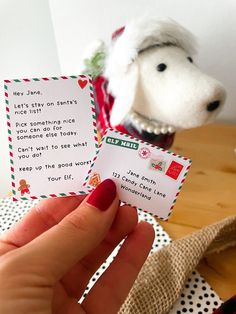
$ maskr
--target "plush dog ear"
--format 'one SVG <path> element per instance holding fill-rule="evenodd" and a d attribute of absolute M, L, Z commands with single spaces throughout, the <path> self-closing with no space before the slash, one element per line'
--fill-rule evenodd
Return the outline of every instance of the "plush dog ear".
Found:
<path fill-rule="evenodd" d="M 122 79 L 120 79 L 120 83 L 119 87 L 112 110 L 110 118 L 110 123 L 113 127 L 121 123 L 134 105 L 135 98 L 138 84 L 138 65 L 134 62 L 128 67 L 126 72 Z"/>

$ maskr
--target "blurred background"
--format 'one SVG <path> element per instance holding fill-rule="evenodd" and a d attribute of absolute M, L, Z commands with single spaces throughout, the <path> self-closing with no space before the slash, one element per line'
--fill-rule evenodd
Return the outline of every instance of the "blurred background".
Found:
<path fill-rule="evenodd" d="M 236 123 L 236 90 L 235 86 L 236 78 L 236 0 L 230 0 L 225 1 L 219 0 L 118 0 L 28 0 L 0 0 L 0 81 L 6 79 L 78 74 L 80 62 L 86 46 L 95 39 L 102 39 L 107 43 L 109 43 L 112 32 L 134 17 L 150 14 L 159 18 L 168 17 L 174 19 L 195 34 L 199 43 L 199 52 L 196 61 L 204 71 L 218 79 L 225 85 L 228 95 L 226 104 L 222 112 L 218 117 L 218 121 L 224 123 Z M 10 177 L 9 173 L 7 137 L 5 115 L 5 106 L 3 94 L 3 81 L 0 85 L 0 169 L 0 196 L 5 194 L 9 191 Z"/>

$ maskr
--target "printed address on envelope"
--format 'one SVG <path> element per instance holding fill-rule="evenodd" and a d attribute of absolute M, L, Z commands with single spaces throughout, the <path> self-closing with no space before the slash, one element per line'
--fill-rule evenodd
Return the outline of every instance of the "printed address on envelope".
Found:
<path fill-rule="evenodd" d="M 191 164 L 191 160 L 187 158 L 176 155 L 130 137 L 113 130 L 109 129 L 103 139 L 102 145 L 90 170 L 86 179 L 88 187 L 94 187 L 100 183 L 103 179 L 110 178 L 116 182 L 121 201 L 125 202 L 154 214 L 163 219 L 167 219 L 175 202 Z"/>
<path fill-rule="evenodd" d="M 77 194 L 81 192 L 84 180 L 96 151 L 96 146 L 94 123 L 94 115 L 92 87 L 87 76 L 65 77 L 22 80 L 5 80 L 5 89 L 10 156 L 11 160 L 12 186 L 13 199 L 20 199 L 44 197 L 51 195 L 61 196 Z"/>

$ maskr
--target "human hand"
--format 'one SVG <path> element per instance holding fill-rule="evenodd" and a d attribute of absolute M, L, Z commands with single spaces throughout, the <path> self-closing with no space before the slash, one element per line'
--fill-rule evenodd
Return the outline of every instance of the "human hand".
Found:
<path fill-rule="evenodd" d="M 151 225 L 145 222 L 137 223 L 137 213 L 135 209 L 127 205 L 119 206 L 119 201 L 113 181 L 105 180 L 87 197 L 81 196 L 51 199 L 43 200 L 38 204 L 18 223 L 7 233 L 0 238 L 0 313 L 9 314 L 21 314 L 34 313 L 47 314 L 51 313 L 62 314 L 88 313 L 93 314 L 117 313 L 133 284 L 151 248 L 154 237 L 154 231 Z M 116 258 L 95 284 L 82 303 L 78 303 L 91 277 L 124 237 L 127 237 Z"/>

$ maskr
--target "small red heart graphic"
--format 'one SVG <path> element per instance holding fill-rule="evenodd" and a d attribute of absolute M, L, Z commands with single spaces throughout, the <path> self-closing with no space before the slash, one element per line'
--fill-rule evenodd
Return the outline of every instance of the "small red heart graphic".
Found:
<path fill-rule="evenodd" d="M 79 79 L 78 82 L 79 85 L 81 89 L 85 88 L 88 82 L 87 80 L 83 80 Z"/>

